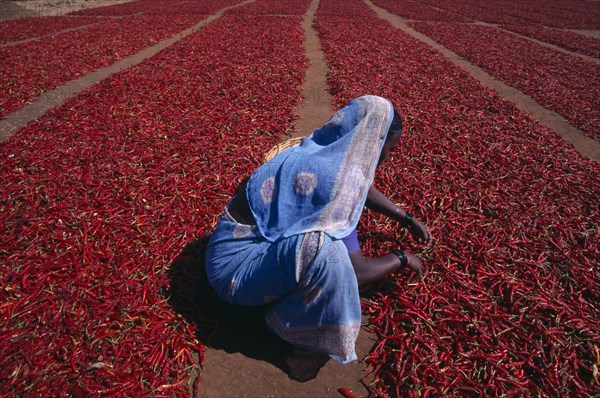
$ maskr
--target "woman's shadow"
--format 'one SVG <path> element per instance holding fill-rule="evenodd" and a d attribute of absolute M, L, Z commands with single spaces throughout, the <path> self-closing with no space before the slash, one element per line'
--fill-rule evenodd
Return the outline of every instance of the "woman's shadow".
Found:
<path fill-rule="evenodd" d="M 269 362 L 289 375 L 289 367 L 284 361 L 292 349 L 290 344 L 282 340 L 268 329 L 264 321 L 265 307 L 244 307 L 230 304 L 220 299 L 208 281 L 205 266 L 205 254 L 208 243 L 209 237 L 204 237 L 186 246 L 177 258 L 171 265 L 168 271 L 170 282 L 170 293 L 169 302 L 177 314 L 181 314 L 189 323 L 196 325 L 197 339 L 210 348 L 223 350 L 228 353 L 238 352 L 250 358 Z"/>

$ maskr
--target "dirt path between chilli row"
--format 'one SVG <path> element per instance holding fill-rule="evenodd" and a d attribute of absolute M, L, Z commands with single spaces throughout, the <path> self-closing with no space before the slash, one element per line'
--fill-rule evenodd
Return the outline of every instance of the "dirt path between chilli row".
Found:
<path fill-rule="evenodd" d="M 327 75 L 328 69 L 325 57 L 321 49 L 320 42 L 317 33 L 312 26 L 314 18 L 318 5 L 319 1 L 313 1 L 306 15 L 302 26 L 305 33 L 305 53 L 309 61 L 309 64 L 303 87 L 304 100 L 296 110 L 296 113 L 299 117 L 296 126 L 295 136 L 305 136 L 324 124 L 331 116 L 334 110 L 332 109 L 333 98 L 328 89 Z"/>

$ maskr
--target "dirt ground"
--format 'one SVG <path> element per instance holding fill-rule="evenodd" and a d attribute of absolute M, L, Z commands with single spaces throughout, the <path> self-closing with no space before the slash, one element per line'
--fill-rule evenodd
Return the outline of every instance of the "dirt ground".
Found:
<path fill-rule="evenodd" d="M 132 0 L 40 0 L 20 0 L 14 1 L 0 0 L 0 20 L 16 19 L 26 17 L 51 16 L 62 15 L 83 9 L 127 2 Z"/>
<path fill-rule="evenodd" d="M 205 365 L 201 378 L 199 397 L 339 397 L 338 388 L 343 387 L 361 396 L 366 390 L 359 380 L 367 374 L 364 363 L 357 361 L 348 365 L 342 365 L 329 361 L 314 380 L 304 383 L 299 383 L 289 379 L 282 360 L 285 349 L 277 340 L 265 335 L 261 338 L 252 334 L 246 329 L 247 319 L 238 320 L 225 329 L 220 342 L 205 352 Z M 302 26 L 306 33 L 305 51 L 309 61 L 309 67 L 303 88 L 305 100 L 297 110 L 299 117 L 296 135 L 303 135 L 323 124 L 332 113 L 331 96 L 327 91 L 326 73 L 327 67 L 315 32 L 312 27 L 312 20 L 319 0 L 314 0 Z M 36 16 L 61 15 L 81 9 L 125 2 L 129 0 L 32 0 L 10 1 L 0 0 L 0 20 Z M 516 104 L 549 127 L 554 128 L 588 158 L 600 161 L 600 144 L 596 141 L 588 139 L 545 110 L 535 103 L 525 100 Z M 378 14 L 393 25 L 439 49 L 450 59 L 467 70 L 484 84 L 495 89 L 508 99 L 529 98 L 505 87 L 485 73 L 469 67 L 458 57 L 447 51 L 408 27 L 403 20 L 377 9 Z M 357 342 L 357 353 L 359 358 L 369 353 L 373 343 L 372 337 L 363 329 Z M 261 331 L 260 321 L 256 330 Z"/>

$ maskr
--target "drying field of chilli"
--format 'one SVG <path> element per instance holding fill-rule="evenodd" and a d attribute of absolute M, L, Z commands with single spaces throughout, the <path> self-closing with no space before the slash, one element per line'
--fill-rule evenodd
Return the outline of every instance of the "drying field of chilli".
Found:
<path fill-rule="evenodd" d="M 265 151 L 294 131 L 307 63 L 302 25 L 311 0 L 140 0 L 63 15 L 0 21 L 0 119 L 27 107 L 46 91 L 139 52 L 218 13 L 218 17 L 157 54 L 90 87 L 23 127 L 0 146 L 0 395 L 26 397 L 195 396 L 203 389 L 201 376 L 189 383 L 190 373 L 201 371 L 208 336 L 219 333 L 219 324 L 210 313 L 215 299 L 202 275 L 203 250 L 220 213 L 239 182 L 259 165 Z M 600 2 L 588 0 L 372 0 L 320 0 L 313 23 L 329 69 L 327 84 L 335 102 L 321 105 L 335 110 L 359 95 L 376 94 L 390 99 L 405 118 L 403 141 L 374 181 L 381 190 L 431 227 L 435 242 L 427 248 L 416 244 L 396 225 L 366 210 L 359 226 L 360 245 L 368 256 L 400 247 L 417 253 L 428 267 L 422 279 L 409 281 L 407 273 L 393 275 L 363 298 L 364 329 L 376 342 L 363 360 L 369 372 L 363 381 L 371 397 L 585 397 L 600 394 L 600 164 L 584 157 L 552 128 L 542 125 L 428 45 L 382 20 L 373 9 L 375 5 L 405 19 L 408 25 L 561 116 L 592 140 L 600 140 Z M 342 384 L 338 394 L 353 396 Z"/>

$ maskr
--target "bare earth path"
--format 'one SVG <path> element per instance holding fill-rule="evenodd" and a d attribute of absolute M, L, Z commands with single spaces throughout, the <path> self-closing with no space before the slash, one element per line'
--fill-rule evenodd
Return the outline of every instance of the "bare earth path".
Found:
<path fill-rule="evenodd" d="M 134 0 L 17 0 L 13 1 L 7 0 L 0 0 L 0 20 L 5 20 L 16 19 L 26 17 L 53 16 L 64 15 L 73 12 L 89 8 L 94 8 L 102 6 L 118 4 Z"/>
<path fill-rule="evenodd" d="M 305 101 L 297 108 L 296 113 L 300 118 L 297 123 L 295 136 L 304 136 L 308 134 L 324 124 L 331 115 L 333 110 L 331 106 L 333 99 L 331 95 L 328 91 L 327 75 L 328 69 L 325 58 L 320 46 L 320 42 L 317 33 L 312 26 L 315 14 L 318 7 L 319 0 L 312 2 L 303 23 L 303 28 L 305 32 L 305 53 L 309 60 L 309 66 L 303 86 Z"/>
<path fill-rule="evenodd" d="M 35 13 L 26 9 L 26 8 L 16 2 L 10 1 L 0 1 L 0 21 L 35 16 Z"/>

